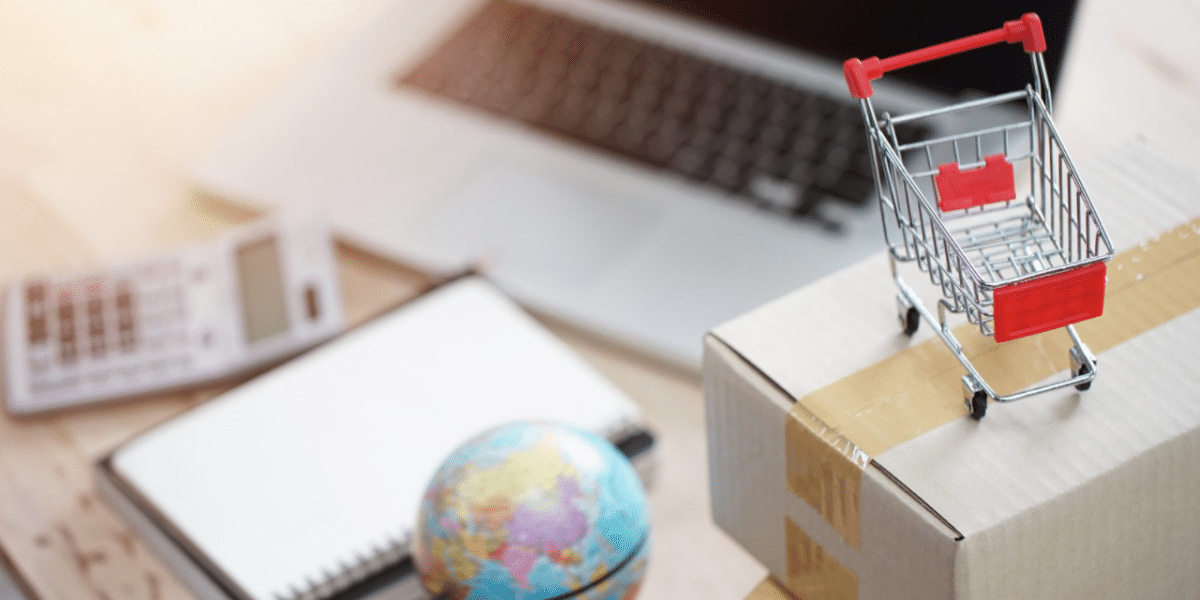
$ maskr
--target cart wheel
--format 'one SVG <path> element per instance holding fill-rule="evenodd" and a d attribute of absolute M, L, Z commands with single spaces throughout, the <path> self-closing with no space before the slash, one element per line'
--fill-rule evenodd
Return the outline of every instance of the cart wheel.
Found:
<path fill-rule="evenodd" d="M 903 328 L 904 335 L 913 336 L 918 329 L 920 324 L 920 314 L 914 306 L 907 309 L 904 319 Z"/>
<path fill-rule="evenodd" d="M 1086 348 L 1072 347 L 1069 351 L 1072 377 L 1088 374 L 1092 372 L 1092 369 L 1085 360 L 1084 355 Z M 1092 381 L 1081 383 L 1075 385 L 1076 389 L 1080 391 L 1086 391 L 1090 388 Z"/>
<path fill-rule="evenodd" d="M 961 379 L 964 404 L 973 419 L 978 420 L 982 419 L 985 414 L 987 409 L 988 393 L 984 385 L 971 374 L 964 374 Z"/>
<path fill-rule="evenodd" d="M 919 327 L 920 323 L 920 314 L 916 307 L 911 304 L 906 297 L 901 294 L 896 294 L 897 308 L 897 315 L 901 326 L 905 335 L 913 335 Z"/>
<path fill-rule="evenodd" d="M 1090 368 L 1085 364 L 1080 366 L 1076 373 L 1073 374 L 1074 376 L 1085 375 L 1091 372 Z M 1091 381 L 1087 381 L 1087 382 L 1076 384 L 1075 388 L 1080 391 L 1085 391 L 1089 390 L 1092 383 Z"/>
<path fill-rule="evenodd" d="M 977 391 L 972 395 L 969 406 L 971 419 L 980 420 L 985 416 L 987 409 L 987 393 L 983 391 Z"/>

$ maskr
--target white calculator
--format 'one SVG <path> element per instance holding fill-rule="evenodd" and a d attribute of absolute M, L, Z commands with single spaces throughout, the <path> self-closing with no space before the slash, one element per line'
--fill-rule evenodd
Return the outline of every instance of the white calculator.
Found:
<path fill-rule="evenodd" d="M 272 365 L 337 334 L 343 329 L 343 313 L 332 239 L 326 220 L 309 213 L 286 213 L 267 217 L 224 233 L 214 240 L 150 259 L 96 270 L 34 276 L 6 286 L 3 301 L 3 366 L 5 402 L 10 414 L 22 415 L 209 384 Z"/>

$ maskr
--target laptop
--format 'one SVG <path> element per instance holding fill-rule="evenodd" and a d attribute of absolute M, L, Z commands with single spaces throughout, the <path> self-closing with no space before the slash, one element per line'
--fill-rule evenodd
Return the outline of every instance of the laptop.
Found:
<path fill-rule="evenodd" d="M 201 189 L 224 200 L 261 210 L 316 205 L 326 207 L 340 236 L 352 245 L 434 274 L 476 267 L 533 311 L 687 370 L 698 372 L 704 333 L 712 327 L 884 248 L 861 112 L 846 90 L 840 64 L 846 57 L 886 56 L 999 27 L 1029 10 L 1041 14 L 1051 48 L 1046 57 L 1052 79 L 1060 64 L 1076 0 L 976 3 L 874 1 L 686 0 L 388 0 L 383 13 L 267 99 L 199 160 L 193 171 Z M 876 84 L 876 108 L 899 114 L 938 106 L 964 95 L 991 95 L 1023 88 L 1032 76 L 1019 46 L 1008 45 L 890 73 Z M 933 136 L 956 125 L 938 122 L 930 130 L 898 130 L 900 137 Z"/>

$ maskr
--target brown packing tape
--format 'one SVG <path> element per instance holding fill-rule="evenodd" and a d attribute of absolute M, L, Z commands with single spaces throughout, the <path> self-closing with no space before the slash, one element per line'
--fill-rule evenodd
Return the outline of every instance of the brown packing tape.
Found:
<path fill-rule="evenodd" d="M 803 600 L 855 600 L 858 595 L 858 583 L 854 574 L 828 554 L 789 519 L 785 519 L 786 541 L 789 550 L 787 558 L 787 588 Z"/>
<path fill-rule="evenodd" d="M 941 340 L 933 337 L 802 398 L 797 404 L 814 413 L 831 415 L 824 425 L 849 439 L 867 456 L 874 456 L 964 415 L 961 393 L 962 368 Z M 1119 254 L 1110 263 L 1104 316 L 1077 325 L 1081 338 L 1098 354 L 1200 306 L 1200 218 Z M 1062 329 L 998 344 L 971 325 L 962 325 L 953 330 L 968 356 L 986 380 L 1001 394 L 1020 390 L 1069 368 L 1070 339 Z"/>
<path fill-rule="evenodd" d="M 964 370 L 939 338 L 931 338 L 799 399 L 790 411 L 785 432 L 789 489 L 820 513 L 854 549 L 859 540 L 858 493 L 862 472 L 870 458 L 956 419 L 965 418 L 960 385 Z M 1200 219 L 1195 219 L 1116 256 L 1109 264 L 1104 316 L 1077 325 L 1080 336 L 1096 355 L 1200 306 Z M 1068 369 L 1071 340 L 1062 329 L 998 344 L 968 324 L 953 329 L 966 354 L 987 381 L 1001 394 L 1015 392 Z M 808 551 L 792 545 L 790 532 L 787 553 L 791 565 L 794 553 Z"/>
<path fill-rule="evenodd" d="M 859 549 L 860 530 L 859 489 L 862 470 L 869 460 L 851 442 L 832 430 L 822 427 L 819 418 L 804 411 L 802 406 L 795 406 L 786 422 L 785 442 L 787 478 L 789 489 L 821 514 L 851 547 Z"/>

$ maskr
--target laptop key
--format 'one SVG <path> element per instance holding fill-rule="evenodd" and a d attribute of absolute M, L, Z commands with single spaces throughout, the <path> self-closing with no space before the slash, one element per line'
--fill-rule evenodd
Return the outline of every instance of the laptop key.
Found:
<path fill-rule="evenodd" d="M 740 192 L 744 185 L 745 181 L 745 168 L 743 164 L 729 159 L 724 156 L 719 156 L 714 160 L 710 175 L 709 182 L 731 192 Z"/>
<path fill-rule="evenodd" d="M 708 171 L 708 155 L 704 152 L 694 147 L 688 146 L 680 150 L 669 163 L 669 167 L 676 172 L 690 179 L 699 180 L 706 179 Z"/>
<path fill-rule="evenodd" d="M 855 206 L 866 202 L 872 194 L 870 162 L 858 106 L 850 101 L 817 94 L 780 81 L 543 9 L 507 0 L 493 0 L 414 69 L 400 77 L 400 83 L 468 105 L 656 169 L 666 170 L 772 212 L 825 221 L 818 209 L 821 202 L 834 198 Z M 897 127 L 901 140 L 920 136 L 920 129 Z"/>

